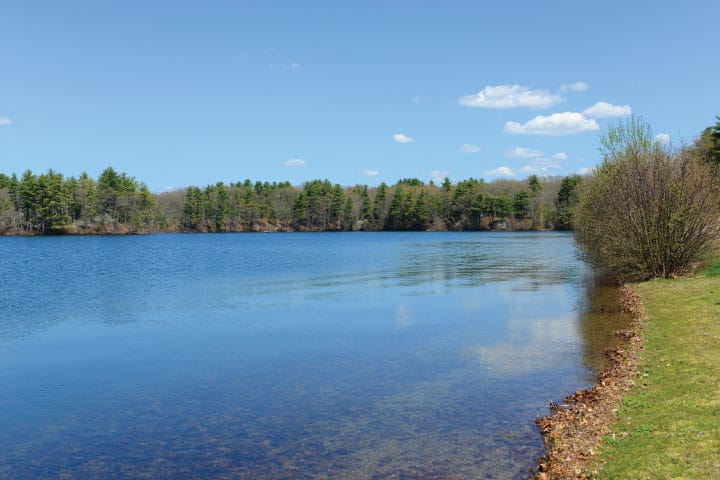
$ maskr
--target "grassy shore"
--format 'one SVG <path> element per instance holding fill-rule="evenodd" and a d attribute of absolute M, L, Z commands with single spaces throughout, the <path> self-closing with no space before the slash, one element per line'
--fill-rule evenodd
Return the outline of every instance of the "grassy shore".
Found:
<path fill-rule="evenodd" d="M 640 374 L 637 384 L 624 399 L 611 434 L 604 436 L 600 455 L 588 470 L 592 479 L 720 479 L 720 263 L 716 263 L 694 278 L 656 280 L 631 286 L 642 298 L 648 318 L 645 333 L 646 341 L 641 359 Z"/>

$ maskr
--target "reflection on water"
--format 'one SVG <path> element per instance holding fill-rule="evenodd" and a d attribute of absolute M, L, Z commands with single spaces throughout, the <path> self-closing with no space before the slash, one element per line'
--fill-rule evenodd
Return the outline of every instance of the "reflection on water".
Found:
<path fill-rule="evenodd" d="M 541 450 L 541 440 L 533 425 L 534 416 L 547 414 L 547 403 L 586 385 L 610 337 L 622 322 L 603 289 L 594 288 L 586 270 L 575 258 L 571 237 L 565 234 L 488 233 L 444 234 L 186 235 L 128 237 L 0 239 L 0 264 L 10 280 L 0 294 L 0 377 L 0 478 L 386 478 L 525 478 Z"/>
<path fill-rule="evenodd" d="M 616 333 L 626 328 L 632 320 L 631 316 L 623 312 L 619 300 L 617 286 L 601 278 L 592 277 L 588 279 L 588 285 L 584 301 L 580 305 L 578 320 L 579 329 L 583 342 L 583 361 L 594 372 L 604 369 L 607 365 L 607 358 L 605 352 L 619 345 L 622 340 Z"/>

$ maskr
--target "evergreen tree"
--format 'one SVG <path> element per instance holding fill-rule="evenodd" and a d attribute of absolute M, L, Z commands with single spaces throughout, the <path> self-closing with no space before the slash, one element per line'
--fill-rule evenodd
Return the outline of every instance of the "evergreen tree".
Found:
<path fill-rule="evenodd" d="M 197 187 L 187 187 L 185 194 L 185 202 L 183 211 L 182 224 L 183 229 L 188 230 L 200 231 L 204 230 L 205 217 L 202 191 Z"/>
<path fill-rule="evenodd" d="M 36 200 L 38 204 L 36 209 L 40 231 L 60 231 L 66 229 L 71 222 L 70 207 L 70 203 L 71 197 L 70 192 L 66 187 L 62 174 L 49 170 L 47 173 L 39 176 L 36 183 L 37 189 L 37 195 Z"/>
<path fill-rule="evenodd" d="M 410 229 L 417 230 L 427 230 L 429 226 L 430 216 L 427 203 L 428 203 L 426 192 L 423 190 L 416 200 L 412 212 L 413 222 Z"/>
<path fill-rule="evenodd" d="M 345 231 L 352 230 L 356 220 L 354 213 L 354 205 L 352 199 L 349 197 L 347 197 L 344 204 L 341 223 L 340 229 Z"/>
<path fill-rule="evenodd" d="M 715 125 L 706 128 L 701 137 L 700 141 L 701 145 L 706 151 L 707 158 L 710 163 L 716 166 L 716 168 L 720 168 L 720 116 L 716 116 L 717 121 Z"/>
<path fill-rule="evenodd" d="M 376 230 L 381 230 L 385 227 L 386 211 L 385 203 L 387 196 L 387 185 L 382 181 L 376 192 L 372 210 L 373 224 L 373 228 Z"/>
<path fill-rule="evenodd" d="M 363 222 L 367 223 L 372 221 L 373 217 L 373 210 L 368 191 L 367 185 L 363 185 L 360 191 L 361 200 L 362 204 L 362 217 Z"/>
<path fill-rule="evenodd" d="M 543 189 L 542 185 L 536 175 L 533 175 L 528 178 L 528 186 L 530 190 L 530 214 L 533 222 L 532 226 L 534 229 L 540 228 L 544 222 L 543 221 L 540 205 L 541 201 L 541 196 Z"/>
<path fill-rule="evenodd" d="M 582 178 L 576 174 L 562 179 L 555 203 L 557 222 L 557 227 L 561 229 L 570 229 L 572 225 L 573 212 L 579 198 L 578 187 L 582 182 Z"/>
<path fill-rule="evenodd" d="M 385 222 L 385 230 L 400 230 L 403 225 L 404 193 L 402 187 L 398 185 L 394 189 L 393 195 Z"/>

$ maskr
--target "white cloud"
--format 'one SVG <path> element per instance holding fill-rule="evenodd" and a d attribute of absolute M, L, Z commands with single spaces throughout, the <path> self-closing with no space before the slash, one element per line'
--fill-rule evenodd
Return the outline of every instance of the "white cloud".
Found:
<path fill-rule="evenodd" d="M 415 103 L 419 103 L 421 101 L 421 97 L 418 95 L 416 95 L 412 97 L 411 101 Z"/>
<path fill-rule="evenodd" d="M 380 175 L 380 172 L 377 170 L 365 169 L 367 170 L 363 170 L 362 173 L 365 176 L 372 177 L 376 177 Z"/>
<path fill-rule="evenodd" d="M 290 65 L 291 72 L 297 72 L 300 68 L 300 64 L 295 62 Z"/>
<path fill-rule="evenodd" d="M 463 153 L 476 153 L 480 151 L 481 150 L 480 146 L 472 144 L 465 144 L 460 147 L 459 151 Z"/>
<path fill-rule="evenodd" d="M 297 158 L 291 158 L 283 162 L 283 165 L 290 167 L 300 167 L 305 166 L 307 162 L 303 159 Z"/>
<path fill-rule="evenodd" d="M 554 136 L 569 135 L 591 131 L 596 131 L 601 128 L 595 120 L 586 118 L 583 114 L 575 112 L 565 112 L 561 113 L 555 113 L 549 116 L 538 116 L 524 124 L 513 122 L 506 122 L 504 132 L 509 134 L 520 135 L 526 134 L 544 136 Z"/>
<path fill-rule="evenodd" d="M 532 149 L 523 147 L 517 147 L 512 150 L 508 150 L 505 155 L 508 158 L 535 158 L 540 157 L 544 155 L 542 151 Z"/>
<path fill-rule="evenodd" d="M 654 138 L 654 142 L 662 146 L 665 146 L 669 144 L 671 139 L 670 135 L 666 133 L 658 133 Z"/>
<path fill-rule="evenodd" d="M 508 167 L 502 166 L 492 170 L 485 172 L 485 176 L 490 177 L 514 177 L 515 173 Z"/>
<path fill-rule="evenodd" d="M 552 175 L 557 173 L 561 168 L 560 158 L 555 155 L 551 158 L 542 156 L 533 158 L 530 159 L 530 163 L 524 166 L 520 170 L 521 172 L 530 175 L 534 174 L 541 175 Z"/>
<path fill-rule="evenodd" d="M 12 124 L 13 123 L 11 119 L 9 118 L 4 117 L 0 117 L 0 126 L 7 126 Z"/>
<path fill-rule="evenodd" d="M 556 94 L 552 94 L 545 90 L 532 90 L 527 87 L 518 85 L 507 85 L 489 86 L 484 87 L 481 91 L 473 95 L 467 95 L 460 98 L 459 103 L 463 106 L 501 109 L 522 107 L 537 108 L 548 108 L 562 101 L 562 97 Z"/>
<path fill-rule="evenodd" d="M 433 170 L 429 173 L 429 177 L 433 180 L 437 181 L 442 180 L 447 177 L 449 176 L 449 172 L 445 170 Z"/>
<path fill-rule="evenodd" d="M 546 339 L 553 344 L 564 344 L 572 339 L 577 333 L 577 329 L 574 325 L 572 315 L 567 315 L 560 317 L 538 318 L 531 319 L 526 317 L 514 318 L 507 321 L 507 334 L 503 342 L 490 345 L 479 345 L 466 347 L 462 352 L 467 358 L 478 360 L 484 364 L 484 368 L 490 371 L 507 374 L 514 374 L 534 372 L 554 367 L 547 363 L 552 361 L 547 355 L 542 346 L 537 347 L 539 339 Z"/>
<path fill-rule="evenodd" d="M 534 174 L 543 173 L 542 170 L 544 170 L 540 167 L 533 166 L 529 165 L 526 165 L 519 170 L 522 172 L 528 174 Z"/>
<path fill-rule="evenodd" d="M 581 175 L 588 175 L 593 173 L 594 168 L 588 167 L 583 167 L 579 169 L 578 173 Z"/>
<path fill-rule="evenodd" d="M 413 142 L 414 139 L 401 133 L 397 133 L 393 135 L 394 142 L 398 143 L 405 144 Z"/>
<path fill-rule="evenodd" d="M 605 102 L 597 102 L 597 103 L 583 111 L 583 114 L 589 117 L 602 118 L 627 116 L 632 113 L 631 107 L 628 105 L 615 105 Z"/>
<path fill-rule="evenodd" d="M 528 165 L 523 166 L 520 170 L 524 173 L 530 175 L 550 175 L 554 174 L 559 170 L 560 166 L 553 164 L 546 164 L 541 162 L 536 164 Z"/>
<path fill-rule="evenodd" d="M 523 147 L 516 147 L 515 149 L 507 151 L 505 155 L 508 158 L 515 158 L 528 159 L 530 163 L 520 168 L 518 171 L 528 175 L 534 174 L 545 175 L 551 175 L 556 173 L 561 167 L 560 162 L 567 159 L 567 155 L 563 152 L 557 153 L 550 158 L 546 156 L 542 151 Z"/>
<path fill-rule="evenodd" d="M 581 81 L 577 81 L 570 84 L 565 84 L 561 85 L 560 90 L 561 93 L 586 91 L 591 87 L 585 82 Z"/>

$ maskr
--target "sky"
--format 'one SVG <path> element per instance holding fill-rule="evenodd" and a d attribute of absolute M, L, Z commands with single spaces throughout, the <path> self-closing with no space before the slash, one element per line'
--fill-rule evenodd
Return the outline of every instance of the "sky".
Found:
<path fill-rule="evenodd" d="M 652 126 L 659 142 L 689 143 L 720 114 L 719 1 L 517 1 L 513 2 L 368 0 L 360 1 L 79 1 L 1 0 L 0 5 L 0 173 L 21 173 L 28 169 L 39 174 L 51 168 L 71 177 L 85 171 L 95 178 L 108 165 L 144 182 L 156 193 L 186 186 L 250 180 L 303 182 L 320 178 L 344 185 L 391 183 L 412 176 L 427 181 L 509 178 L 521 180 L 531 175 L 556 176 L 584 173 L 600 162 L 599 138 L 608 125 L 637 114 Z"/>

